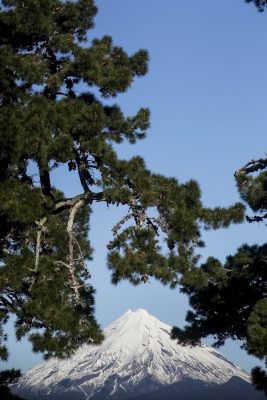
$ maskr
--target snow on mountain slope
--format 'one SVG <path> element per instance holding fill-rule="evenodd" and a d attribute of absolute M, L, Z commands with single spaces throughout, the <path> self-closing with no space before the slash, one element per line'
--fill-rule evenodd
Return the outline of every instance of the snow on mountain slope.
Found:
<path fill-rule="evenodd" d="M 120 398 L 129 393 L 144 393 L 155 390 L 161 386 L 175 383 L 185 378 L 189 378 L 204 381 L 208 383 L 225 383 L 233 376 L 237 376 L 249 382 L 249 376 L 241 369 L 227 360 L 218 352 L 208 346 L 194 347 L 184 347 L 171 340 L 169 335 L 171 327 L 163 323 L 140 308 L 136 312 L 129 311 L 105 329 L 106 340 L 99 346 L 86 345 L 82 347 L 69 359 L 60 361 L 53 359 L 30 370 L 25 374 L 13 390 L 17 393 L 26 395 L 31 398 L 40 398 L 44 395 L 48 400 L 64 393 L 73 393 L 75 399 L 89 399 L 98 394 L 108 397 Z"/>

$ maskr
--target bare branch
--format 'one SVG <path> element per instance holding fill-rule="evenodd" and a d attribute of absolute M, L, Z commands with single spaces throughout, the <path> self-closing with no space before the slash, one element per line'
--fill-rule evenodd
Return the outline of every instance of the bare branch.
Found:
<path fill-rule="evenodd" d="M 40 253 L 41 240 L 41 236 L 44 231 L 44 226 L 46 222 L 47 218 L 45 217 L 38 221 L 35 222 L 38 227 L 37 234 L 36 244 L 35 259 L 35 270 L 33 271 L 37 272 L 39 263 Z"/>
<path fill-rule="evenodd" d="M 75 271 L 74 250 L 74 244 L 76 239 L 74 237 L 73 226 L 75 217 L 79 209 L 83 207 L 85 203 L 84 199 L 80 199 L 71 209 L 68 222 L 67 224 L 68 244 L 69 249 L 68 262 L 66 265 L 69 271 L 70 276 L 70 280 L 69 281 L 70 285 L 73 290 L 76 304 L 78 304 L 82 305 L 79 290 L 81 286 L 78 281 L 75 275 Z"/>
<path fill-rule="evenodd" d="M 68 264 L 60 260 L 58 261 L 54 261 L 54 264 L 59 266 L 63 266 L 67 268 L 68 268 Z"/>
<path fill-rule="evenodd" d="M 56 203 L 53 209 L 53 214 L 57 214 L 65 210 L 67 210 L 73 207 L 79 200 L 83 200 L 84 201 L 84 205 L 86 205 L 95 201 L 99 202 L 100 201 L 106 201 L 106 199 L 103 192 L 94 193 L 92 192 L 86 192 L 68 199 L 60 201 Z"/>
<path fill-rule="evenodd" d="M 46 222 L 47 218 L 45 217 L 39 221 L 35 221 L 35 223 L 37 226 L 38 227 L 37 232 L 36 242 L 35 255 L 35 267 L 32 272 L 34 273 L 33 279 L 29 288 L 29 292 L 31 292 L 33 286 L 37 279 L 37 275 L 39 264 L 40 255 L 41 243 L 41 238 L 42 234 L 45 230 L 44 226 Z"/>
<path fill-rule="evenodd" d="M 89 202 L 90 202 L 90 194 L 86 193 L 84 193 L 65 200 L 60 201 L 57 203 L 55 205 L 53 210 L 54 214 L 56 214 L 61 212 L 64 210 L 70 209 L 72 207 L 80 200 L 83 199 L 85 203 L 86 201 Z"/>
<path fill-rule="evenodd" d="M 79 243 L 74 234 L 73 235 L 73 239 L 78 249 L 80 255 L 80 259 L 82 262 L 84 268 L 86 268 L 86 264 L 85 263 L 83 254 Z M 77 260 L 79 259 L 74 259 Z"/>

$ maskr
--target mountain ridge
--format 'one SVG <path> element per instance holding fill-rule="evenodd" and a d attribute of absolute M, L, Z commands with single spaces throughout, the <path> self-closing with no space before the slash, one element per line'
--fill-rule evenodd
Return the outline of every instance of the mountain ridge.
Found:
<path fill-rule="evenodd" d="M 13 390 L 17 394 L 24 395 L 33 400 L 37 399 L 58 400 L 63 399 L 84 400 L 136 398 L 161 390 L 167 389 L 174 385 L 182 387 L 186 379 L 192 380 L 192 385 L 198 381 L 205 386 L 226 384 L 233 377 L 238 377 L 244 382 L 249 383 L 249 375 L 237 366 L 230 362 L 214 349 L 204 345 L 195 347 L 183 347 L 170 339 L 170 326 L 163 323 L 143 309 L 133 311 L 129 310 L 105 329 L 106 338 L 101 346 L 84 345 L 68 360 L 50 360 L 36 367 L 25 373 Z"/>

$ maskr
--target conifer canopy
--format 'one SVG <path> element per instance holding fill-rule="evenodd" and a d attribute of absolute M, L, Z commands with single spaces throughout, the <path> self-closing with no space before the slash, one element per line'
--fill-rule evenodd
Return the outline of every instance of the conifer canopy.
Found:
<path fill-rule="evenodd" d="M 139 155 L 129 160 L 119 159 L 113 146 L 126 140 L 132 144 L 144 138 L 149 125 L 149 110 L 143 107 L 133 116 L 125 116 L 118 105 L 105 101 L 129 89 L 135 78 L 143 76 L 148 71 L 148 52 L 142 49 L 130 56 L 108 36 L 92 40 L 88 32 L 94 25 L 94 17 L 97 11 L 93 0 L 64 1 L 54 0 L 2 0 L 0 14 L 0 75 L 0 263 L 0 354 L 2 359 L 8 359 L 4 326 L 11 314 L 16 316 L 16 335 L 18 339 L 27 336 L 32 343 L 34 351 L 43 353 L 45 357 L 55 356 L 62 357 L 67 356 L 83 343 L 99 343 L 104 337 L 94 315 L 94 290 L 90 283 L 90 264 L 92 249 L 87 237 L 90 217 L 95 202 L 104 202 L 108 205 L 127 205 L 130 212 L 113 228 L 113 237 L 108 245 L 108 264 L 114 284 L 125 278 L 134 284 L 146 282 L 151 276 L 175 288 L 184 275 L 196 265 L 198 259 L 197 248 L 203 245 L 200 235 L 202 227 L 211 228 L 227 227 L 230 223 L 243 221 L 243 206 L 237 203 L 228 209 L 207 209 L 202 206 L 199 186 L 194 180 L 181 185 L 176 179 L 154 174 L 147 169 L 144 161 Z M 67 165 L 69 173 L 74 171 L 82 189 L 73 198 L 67 198 L 51 181 L 52 171 Z M 161 249 L 163 236 L 166 243 Z"/>
<path fill-rule="evenodd" d="M 234 256 L 228 256 L 224 264 L 210 256 L 200 268 L 195 267 L 181 280 L 182 286 L 182 292 L 189 296 L 191 309 L 187 314 L 187 325 L 183 330 L 177 327 L 173 328 L 172 337 L 184 344 L 199 344 L 202 338 L 212 335 L 215 340 L 215 347 L 222 346 L 227 338 L 241 340 L 242 346 L 247 352 L 264 361 L 267 367 L 267 243 L 261 246 L 256 245 L 250 246 L 246 244 L 239 248 Z M 253 160 L 235 173 L 237 185 L 241 197 L 255 213 L 254 216 L 245 216 L 249 223 L 266 221 L 267 215 L 267 158 L 258 160 Z M 252 370 L 252 379 L 256 387 L 264 391 L 267 397 L 267 373 L 262 369 L 257 367 Z"/>
<path fill-rule="evenodd" d="M 184 343 L 196 343 L 209 334 L 215 335 L 217 345 L 221 345 L 227 337 L 242 339 L 248 352 L 266 360 L 266 308 L 266 246 L 243 246 L 223 264 L 211 257 L 199 268 L 198 248 L 204 245 L 201 236 L 202 229 L 216 229 L 244 221 L 244 207 L 240 202 L 228 208 L 207 209 L 202 205 L 199 184 L 194 180 L 184 183 L 149 171 L 141 157 L 137 156 L 127 160 L 118 158 L 114 145 L 127 141 L 132 144 L 144 138 L 149 127 L 149 109 L 141 108 L 134 116 L 125 116 L 117 104 L 110 105 L 110 99 L 128 90 L 136 79 L 148 72 L 148 52 L 142 49 L 130 56 L 108 36 L 92 40 L 88 31 L 94 27 L 94 17 L 97 11 L 93 0 L 64 1 L 54 0 L 2 0 L 0 8 L 0 295 L 0 358 L 7 359 L 5 325 L 11 314 L 16 317 L 16 338 L 29 337 L 34 351 L 43 353 L 46 358 L 51 356 L 64 357 L 69 355 L 83 343 L 100 343 L 104 336 L 94 316 L 94 290 L 90 283 L 90 263 L 92 251 L 88 237 L 90 217 L 96 202 L 103 202 L 111 206 L 127 205 L 129 212 L 113 227 L 111 240 L 107 245 L 107 262 L 114 284 L 125 279 L 136 285 L 147 281 L 152 277 L 172 287 L 182 284 L 182 291 L 189 295 L 192 310 L 188 314 L 188 326 L 183 330 L 174 327 L 173 337 Z M 264 220 L 267 216 L 266 179 L 267 160 L 263 159 L 249 163 L 235 174 L 241 197 L 256 214 L 246 218 L 250 222 Z M 69 169 L 64 178 L 74 171 L 80 184 L 80 192 L 68 199 L 51 180 L 52 171 L 65 166 Z M 266 373 L 258 368 L 252 374 L 257 387 L 266 390 Z M 260 12 L 267 6 L 266 1 L 246 0 L 247 4 L 253 2 Z"/>
<path fill-rule="evenodd" d="M 246 244 L 239 248 L 234 256 L 228 256 L 224 264 L 210 256 L 200 268 L 195 267 L 181 280 L 182 286 L 182 292 L 189 296 L 191 309 L 187 314 L 188 325 L 183 329 L 177 327 L 173 328 L 172 337 L 184 344 L 199 344 L 202 338 L 212 335 L 215 340 L 215 347 L 222 346 L 227 338 L 241 340 L 242 346 L 247 352 L 264 361 L 267 367 L 267 243 L 261 246 L 256 245 L 250 246 Z M 267 158 L 253 160 L 238 170 L 235 174 L 238 190 L 243 201 L 248 204 L 255 214 L 251 216 L 247 215 L 246 219 L 249 223 L 266 221 L 267 215 Z M 252 379 L 256 387 L 264 391 L 267 397 L 267 373 L 257 366 L 252 372 Z"/>
<path fill-rule="evenodd" d="M 250 246 L 245 244 L 238 249 L 235 255 L 228 256 L 224 264 L 215 258 L 209 257 L 205 263 L 199 267 L 192 268 L 181 280 L 181 291 L 188 295 L 191 308 L 187 313 L 187 324 L 183 330 L 175 326 L 172 331 L 172 337 L 182 344 L 189 344 L 194 345 L 199 344 L 202 339 L 210 335 L 215 339 L 214 346 L 218 347 L 224 344 L 227 338 L 241 340 L 241 347 L 249 353 L 263 361 L 267 368 L 267 243 L 261 246 L 256 245 Z M 267 216 L 267 158 L 262 158 L 258 160 L 252 160 L 235 172 L 237 187 L 242 201 L 247 204 L 255 215 L 246 215 L 247 223 L 266 222 Z M 252 381 L 256 388 L 263 391 L 267 397 L 267 372 L 263 368 L 255 367 L 252 371 Z M 245 0 L 246 3 L 254 3 L 259 12 L 263 12 L 267 6 L 267 0 Z"/>

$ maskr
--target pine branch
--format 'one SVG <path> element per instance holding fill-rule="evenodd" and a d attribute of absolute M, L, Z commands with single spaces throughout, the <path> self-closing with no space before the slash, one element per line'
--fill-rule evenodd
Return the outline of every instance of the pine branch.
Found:
<path fill-rule="evenodd" d="M 252 173 L 267 168 L 267 158 L 265 159 L 261 159 L 263 158 L 256 160 L 252 160 L 246 164 L 246 165 L 235 172 L 234 175 L 237 179 L 241 176 L 247 175 L 250 173 Z"/>
<path fill-rule="evenodd" d="M 85 193 L 90 192 L 90 189 L 88 184 L 88 180 L 86 176 L 87 173 L 88 175 L 88 169 L 86 163 L 82 160 L 80 155 L 77 149 L 74 149 L 75 156 L 75 160 L 77 164 L 79 177 L 80 181 Z"/>
<path fill-rule="evenodd" d="M 254 222 L 261 222 L 265 219 L 267 218 L 267 213 L 263 214 L 262 216 L 256 215 L 252 217 L 246 216 L 246 219 L 249 223 Z"/>
<path fill-rule="evenodd" d="M 158 236 L 158 228 L 159 226 L 162 231 L 162 232 L 167 233 L 169 232 L 169 228 L 168 224 L 164 221 L 162 217 L 156 218 L 157 217 L 152 217 L 148 218 L 147 216 L 148 224 L 152 224 L 152 227 Z"/>
<path fill-rule="evenodd" d="M 39 162 L 39 170 L 41 187 L 44 194 L 45 195 L 49 195 L 52 197 L 53 197 L 51 192 L 52 190 L 52 189 L 48 167 L 45 169 L 42 167 L 41 166 Z"/>

